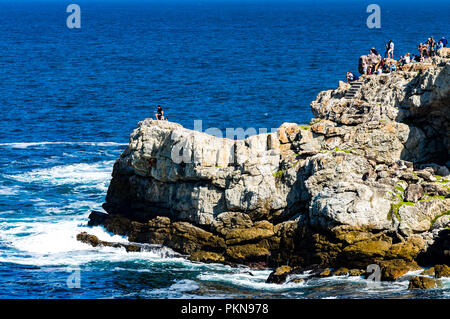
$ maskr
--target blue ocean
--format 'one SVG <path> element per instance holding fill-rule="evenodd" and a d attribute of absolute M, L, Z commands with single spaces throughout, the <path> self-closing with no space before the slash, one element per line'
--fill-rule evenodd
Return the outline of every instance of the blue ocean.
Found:
<path fill-rule="evenodd" d="M 226 298 L 251 297 L 274 298 L 450 298 L 450 280 L 442 288 L 425 292 L 409 292 L 407 281 L 369 284 L 363 279 L 355 277 L 333 277 L 308 281 L 303 284 L 278 285 L 264 283 L 271 270 L 248 270 L 221 265 L 192 263 L 162 247 L 140 253 L 129 253 L 117 248 L 94 248 L 76 241 L 76 234 L 86 230 L 104 240 L 126 242 L 126 238 L 110 234 L 100 227 L 87 227 L 87 217 L 92 210 L 100 210 L 106 194 L 114 162 L 126 147 L 129 136 L 139 121 L 153 116 L 158 104 L 162 105 L 169 120 L 193 129 L 195 120 L 202 120 L 202 127 L 271 129 L 279 127 L 283 122 L 308 123 L 312 116 L 309 105 L 320 91 L 336 88 L 339 80 L 345 80 L 346 71 L 357 72 L 358 58 L 375 46 L 383 55 L 385 43 L 392 39 L 395 44 L 395 58 L 407 52 L 416 53 L 417 45 L 432 36 L 436 39 L 450 36 L 450 1 L 377 1 L 381 8 L 381 29 L 370 29 L 366 26 L 368 1 L 357 0 L 327 1 L 215 1 L 211 0 L 159 1 L 76 1 L 81 9 L 81 29 L 69 29 L 66 25 L 68 1 L 12 1 L 0 0 L 0 212 L 0 298 Z"/>

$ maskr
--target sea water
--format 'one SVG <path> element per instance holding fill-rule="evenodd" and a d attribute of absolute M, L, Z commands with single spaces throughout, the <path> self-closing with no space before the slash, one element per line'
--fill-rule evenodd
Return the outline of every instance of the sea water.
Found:
<path fill-rule="evenodd" d="M 394 40 L 396 58 L 407 52 L 415 53 L 417 44 L 431 37 L 449 36 L 449 1 L 377 1 L 381 8 L 381 29 L 368 29 L 366 22 L 368 1 L 181 1 L 175 2 L 77 1 L 81 8 L 81 29 L 67 29 L 66 2 L 4 1 L 0 3 L 0 232 L 0 298 L 228 298 L 239 297 L 290 298 L 369 298 L 380 297 L 411 298 L 449 298 L 450 282 L 444 280 L 442 288 L 425 292 L 411 292 L 407 290 L 408 281 L 369 284 L 360 277 L 335 277 L 311 280 L 297 284 L 278 285 L 264 283 L 270 271 L 189 262 L 163 246 L 140 253 L 127 253 L 123 249 L 88 246 L 76 241 L 76 234 L 86 231 L 104 240 L 126 242 L 126 238 L 108 233 L 101 227 L 87 227 L 90 210 L 101 210 L 115 160 L 126 147 L 129 135 L 140 120 L 153 116 L 157 104 L 162 105 L 169 120 L 178 122 L 188 128 L 193 128 L 195 120 L 202 120 L 202 127 L 271 129 L 287 122 L 308 123 L 311 118 L 310 103 L 321 90 L 335 89 L 348 71 L 357 72 L 358 57 L 374 47 L 384 54 L 384 42 Z"/>

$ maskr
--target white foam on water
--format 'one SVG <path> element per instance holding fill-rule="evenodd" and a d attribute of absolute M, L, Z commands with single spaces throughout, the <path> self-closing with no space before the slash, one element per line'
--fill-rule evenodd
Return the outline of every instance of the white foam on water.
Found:
<path fill-rule="evenodd" d="M 101 226 L 89 227 L 85 224 L 88 218 L 87 214 L 82 216 L 62 219 L 54 216 L 15 222 L 14 224 L 7 222 L 0 222 L 0 242 L 8 247 L 13 248 L 14 252 L 9 251 L 5 254 L 0 253 L 0 262 L 9 262 L 26 265 L 45 266 L 70 265 L 75 266 L 94 261 L 101 261 L 118 262 L 140 260 L 148 260 L 154 262 L 170 262 L 186 264 L 190 267 L 199 267 L 181 257 L 170 249 L 165 247 L 149 247 L 143 252 L 126 252 L 126 248 L 102 247 L 94 247 L 76 240 L 76 235 L 84 231 L 96 236 L 103 241 L 122 243 L 129 243 L 126 237 L 109 233 Z"/>
<path fill-rule="evenodd" d="M 191 280 L 183 279 L 185 280 L 181 280 L 173 284 L 167 289 L 172 290 L 173 290 L 181 292 L 187 292 L 196 290 L 200 288 L 200 287 L 195 281 Z"/>
<path fill-rule="evenodd" d="M 15 185 L 16 186 L 0 186 L 0 196 L 12 196 L 16 195 L 20 193 L 21 189 L 19 186 Z"/>
<path fill-rule="evenodd" d="M 269 275 L 271 271 L 269 270 L 258 270 L 256 271 L 251 271 L 251 273 L 228 273 L 224 274 L 216 273 L 204 273 L 200 274 L 197 278 L 202 281 L 217 282 L 228 284 L 238 287 L 246 288 L 254 290 L 274 291 L 278 291 L 291 290 L 302 288 L 306 285 L 304 282 L 298 283 L 291 282 L 284 284 L 267 283 L 265 282 Z"/>
<path fill-rule="evenodd" d="M 52 145 L 77 145 L 98 146 L 102 147 L 115 146 L 124 146 L 128 145 L 127 143 L 105 142 L 55 142 L 46 141 L 42 142 L 22 142 L 14 143 L 16 142 L 8 143 L 0 143 L 0 147 L 9 147 L 19 149 L 25 149 L 29 147 L 39 146 Z"/>
<path fill-rule="evenodd" d="M 155 289 L 151 290 L 145 289 L 140 291 L 139 295 L 143 295 L 147 297 L 156 298 L 175 298 L 188 299 L 201 298 L 205 298 L 205 296 L 201 296 L 190 294 L 190 293 L 195 291 L 199 289 L 200 287 L 198 283 L 192 280 L 187 279 L 183 279 L 176 282 L 168 287 Z"/>
<path fill-rule="evenodd" d="M 100 187 L 102 191 L 111 178 L 112 167 L 115 161 L 104 161 L 91 164 L 83 163 L 56 166 L 49 168 L 37 169 L 18 175 L 6 175 L 4 176 L 24 183 L 35 183 L 57 185 L 66 185 L 81 184 L 82 189 L 83 188 L 91 186 Z"/>

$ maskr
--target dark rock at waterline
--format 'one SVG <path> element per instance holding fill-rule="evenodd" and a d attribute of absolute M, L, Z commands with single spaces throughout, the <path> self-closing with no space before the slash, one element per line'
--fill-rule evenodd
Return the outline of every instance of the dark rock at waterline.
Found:
<path fill-rule="evenodd" d="M 105 222 L 108 216 L 108 214 L 102 212 L 96 211 L 92 211 L 89 216 L 88 226 L 95 226 L 104 225 Z"/>
<path fill-rule="evenodd" d="M 271 283 L 282 284 L 286 282 L 288 275 L 290 275 L 292 271 L 292 268 L 288 266 L 280 266 L 270 274 L 266 281 L 266 283 Z"/>
<path fill-rule="evenodd" d="M 435 277 L 438 278 L 446 277 L 450 277 L 450 267 L 447 265 L 435 265 L 434 269 L 435 271 Z"/>
<path fill-rule="evenodd" d="M 418 263 L 425 265 L 430 265 L 443 264 L 450 265 L 450 229 L 444 229 L 439 231 L 435 238 L 434 242 L 424 251 L 420 253 L 417 259 Z"/>
<path fill-rule="evenodd" d="M 142 247 L 138 245 L 134 244 L 130 244 L 120 243 L 110 242 L 99 240 L 97 236 L 89 234 L 85 232 L 82 232 L 76 236 L 77 240 L 84 243 L 88 244 L 94 247 L 102 246 L 107 247 L 121 248 L 125 248 L 127 252 L 140 252 L 142 249 Z"/>
<path fill-rule="evenodd" d="M 422 276 L 414 276 L 409 280 L 409 284 L 408 289 L 412 290 L 413 289 L 432 289 L 436 287 L 437 283 L 435 279 L 433 278 L 426 277 Z"/>

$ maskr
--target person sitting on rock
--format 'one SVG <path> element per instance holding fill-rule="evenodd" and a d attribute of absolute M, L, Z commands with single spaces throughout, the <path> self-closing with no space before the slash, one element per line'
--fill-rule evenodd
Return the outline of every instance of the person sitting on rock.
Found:
<path fill-rule="evenodd" d="M 390 73 L 391 71 L 391 65 L 389 61 L 388 63 L 386 59 L 384 59 L 381 67 L 380 68 L 382 71 L 382 73 Z"/>
<path fill-rule="evenodd" d="M 347 83 L 352 82 L 358 80 L 358 77 L 352 73 L 351 72 L 347 72 L 346 79 L 347 77 Z"/>
<path fill-rule="evenodd" d="M 163 120 L 164 118 L 162 107 L 159 104 L 157 107 L 157 111 L 155 111 L 155 116 L 156 120 Z"/>
<path fill-rule="evenodd" d="M 408 53 L 404 56 L 405 64 L 407 64 L 411 63 L 411 58 L 410 53 Z"/>
<path fill-rule="evenodd" d="M 444 47 L 447 47 L 448 42 L 446 38 L 444 37 L 443 37 L 439 40 L 442 41 Z"/>
<path fill-rule="evenodd" d="M 397 66 L 395 62 L 391 62 L 390 65 L 390 72 L 395 72 L 397 70 Z"/>

